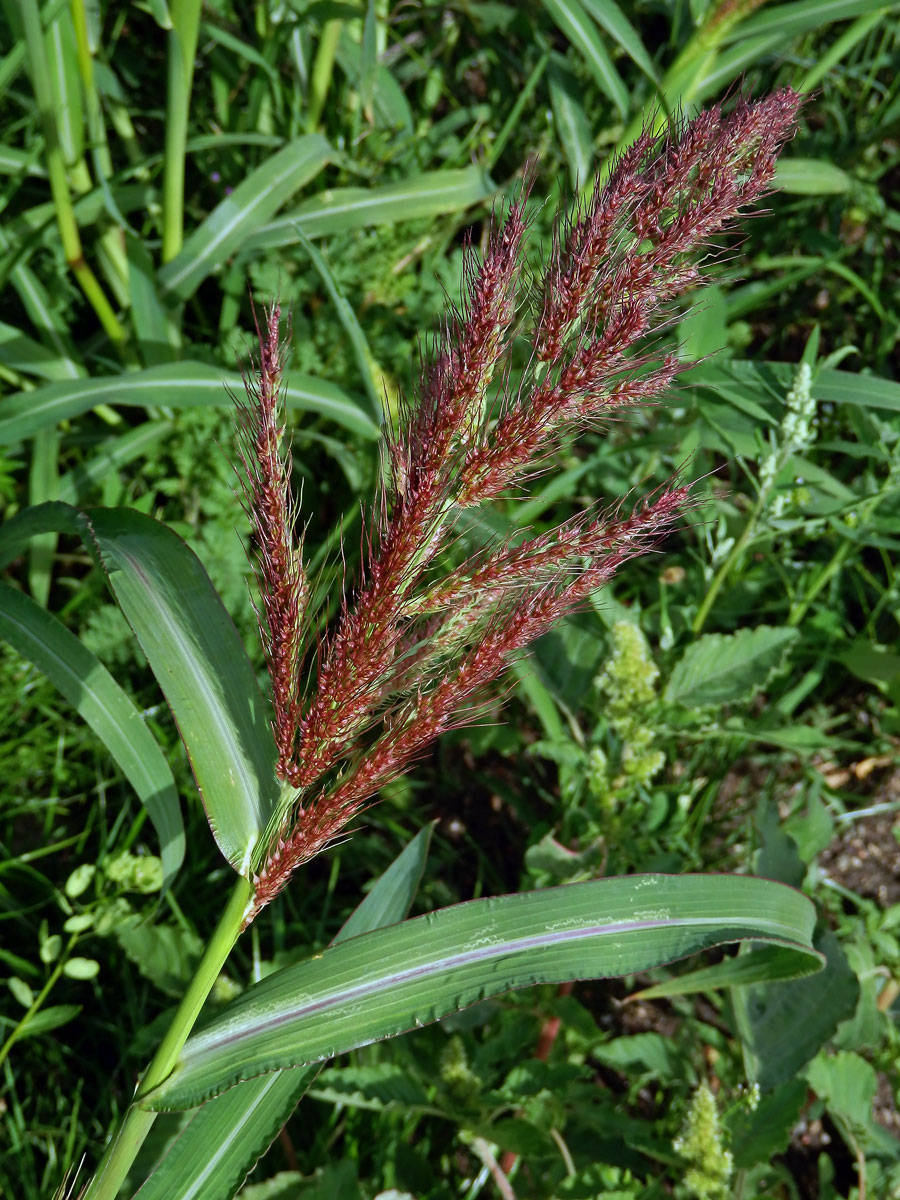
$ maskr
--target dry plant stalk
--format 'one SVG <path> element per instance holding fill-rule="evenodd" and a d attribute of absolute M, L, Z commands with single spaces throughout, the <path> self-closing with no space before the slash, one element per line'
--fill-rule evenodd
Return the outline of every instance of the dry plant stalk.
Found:
<path fill-rule="evenodd" d="M 256 912 L 280 891 L 296 867 L 318 853 L 375 794 L 441 733 L 459 722 L 511 659 L 604 584 L 621 564 L 655 546 L 675 526 L 688 499 L 688 488 L 670 485 L 625 516 L 595 509 L 526 542 L 496 545 L 443 575 L 435 560 L 454 538 L 460 514 L 510 493 L 544 462 L 563 435 L 665 394 L 680 368 L 673 354 L 654 360 L 638 346 L 665 322 L 665 305 L 700 278 L 699 262 L 715 236 L 771 187 L 777 154 L 793 130 L 801 97 L 785 89 L 757 103 L 740 101 L 728 116 L 717 106 L 661 136 L 645 131 L 586 204 L 557 226 L 544 275 L 522 303 L 526 185 L 501 224 L 493 224 L 482 263 L 468 251 L 462 308 L 451 312 L 417 393 L 388 441 L 389 481 L 380 501 L 363 578 L 329 636 L 319 643 L 315 685 L 304 703 L 299 694 L 308 586 L 300 555 L 278 399 L 281 371 L 278 305 L 271 306 L 261 338 L 257 376 L 240 411 L 246 495 L 257 544 L 265 646 L 272 683 L 278 766 L 288 802 L 256 878 Z M 509 383 L 513 343 L 528 338 L 528 366 L 515 389 Z"/>

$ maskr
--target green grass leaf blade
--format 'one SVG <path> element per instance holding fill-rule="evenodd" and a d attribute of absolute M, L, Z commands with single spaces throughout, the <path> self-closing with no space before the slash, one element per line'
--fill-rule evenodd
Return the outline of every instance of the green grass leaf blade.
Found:
<path fill-rule="evenodd" d="M 135 1194 L 134 1200 L 169 1200 L 176 1196 L 181 1200 L 231 1200 L 258 1158 L 265 1152 L 318 1073 L 320 1066 L 281 1071 L 244 1082 L 200 1107 L 164 1155 L 152 1173 Z"/>
<path fill-rule="evenodd" d="M 800 960 L 810 954 L 815 913 L 812 903 L 799 892 L 770 881 L 745 877 L 649 875 L 608 879 L 461 904 L 341 943 L 315 958 L 277 973 L 249 990 L 187 1043 L 173 1074 L 145 1099 L 146 1106 L 161 1109 L 193 1106 L 238 1081 L 280 1068 L 321 1059 L 409 1030 L 494 995 L 533 984 L 622 975 L 667 963 L 715 945 L 750 939 L 793 948 Z"/>
<path fill-rule="evenodd" d="M 709 96 L 716 95 L 725 89 L 749 67 L 782 47 L 782 39 L 776 32 L 741 40 L 705 58 L 700 65 L 698 75 L 691 89 L 691 99 L 698 104 Z"/>
<path fill-rule="evenodd" d="M 819 972 L 824 961 L 824 956 L 818 960 L 812 957 L 800 961 L 795 953 L 780 946 L 755 947 L 746 953 L 730 957 L 709 967 L 699 969 L 632 993 L 627 1000 L 646 1000 L 672 996 L 694 994 L 716 988 L 743 986 L 788 980 Z"/>
<path fill-rule="evenodd" d="M 99 737 L 139 797 L 160 839 L 165 888 L 172 881 L 184 858 L 185 840 L 178 796 L 170 768 L 160 748 L 134 704 L 92 652 L 56 618 L 29 597 L 5 583 L 0 583 L 0 633 L 15 650 L 41 670 Z"/>
<path fill-rule="evenodd" d="M 265 706 L 254 671 L 235 628 L 196 555 L 171 529 L 140 513 L 125 509 L 92 509 L 85 516 L 115 598 L 131 626 L 170 705 L 189 756 L 214 837 L 227 860 L 244 876 L 250 872 L 250 856 L 272 814 L 278 792 L 274 771 L 275 749 Z"/>
<path fill-rule="evenodd" d="M 24 550 L 31 539 L 48 532 L 66 533 L 78 538 L 83 536 L 80 513 L 69 504 L 57 500 L 24 509 L 0 525 L 0 567 L 4 567 Z"/>
<path fill-rule="evenodd" d="M 434 826 L 433 821 L 420 831 L 382 874 L 341 928 L 331 944 L 336 944 L 358 935 L 402 921 L 408 914 L 423 875 Z"/>
<path fill-rule="evenodd" d="M 648 77 L 654 83 L 658 82 L 657 73 L 637 31 L 614 0 L 582 0 L 583 7 Z"/>
<path fill-rule="evenodd" d="M 665 691 L 665 701 L 691 707 L 736 702 L 745 699 L 762 686 L 780 663 L 787 647 L 799 636 L 797 630 L 789 627 L 759 626 L 755 628 L 744 628 L 731 635 L 707 634 L 690 645 L 673 669 Z"/>
<path fill-rule="evenodd" d="M 497 189 L 490 176 L 482 168 L 470 167 L 462 169 L 427 172 L 398 182 L 369 188 L 349 188 L 329 189 L 305 201 L 289 213 L 261 228 L 244 246 L 246 254 L 298 243 L 298 230 L 310 239 L 361 228 L 431 217 L 463 210 L 488 198 Z"/>
<path fill-rule="evenodd" d="M 895 380 L 868 374 L 856 374 L 831 368 L 822 368 L 815 377 L 814 392 L 817 400 L 847 404 L 860 407 L 900 412 L 900 384 Z"/>
<path fill-rule="evenodd" d="M 854 19 L 862 15 L 880 10 L 885 12 L 896 11 L 900 6 L 896 2 L 885 7 L 884 0 L 796 0 L 796 2 L 777 6 L 755 13 L 733 31 L 729 40 L 771 33 L 777 33 L 782 40 L 796 37 L 812 30 L 820 30 L 830 23 Z"/>
<path fill-rule="evenodd" d="M 75 33 L 70 12 L 62 10 L 45 30 L 45 38 L 50 77 L 50 85 L 54 103 L 60 147 L 67 166 L 72 167 L 82 158 L 84 147 L 84 122 L 81 81 L 79 77 Z"/>
<path fill-rule="evenodd" d="M 256 1161 L 267 1148 L 319 1071 L 319 1064 L 305 1068 L 281 1070 L 259 1078 L 244 1081 L 200 1107 L 138 1192 L 139 1200 L 167 1200 L 176 1194 L 188 1200 L 229 1200 Z M 429 825 L 419 832 L 381 876 L 338 933 L 333 944 L 405 919 L 423 874 L 433 826 Z"/>
<path fill-rule="evenodd" d="M 43 146 L 27 151 L 16 147 L 5 145 L 0 145 L 0 174 L 19 177 L 24 176 L 35 178 L 46 178 L 47 174 L 46 169 L 38 162 Z"/>
<path fill-rule="evenodd" d="M 125 239 L 132 317 L 141 357 L 144 364 L 150 366 L 165 362 L 172 362 L 176 357 L 176 341 L 173 335 L 173 328 L 158 293 L 153 261 L 144 241 L 126 233 Z"/>
<path fill-rule="evenodd" d="M 209 274 L 238 251 L 251 234 L 272 217 L 295 192 L 318 173 L 332 157 L 332 151 L 327 141 L 319 135 L 305 135 L 296 139 L 268 159 L 237 186 L 188 237 L 179 253 L 160 270 L 158 278 L 161 287 L 181 299 L 187 299 Z"/>
<path fill-rule="evenodd" d="M 352 308 L 324 257 L 302 231 L 298 231 L 301 245 L 309 256 L 327 291 L 349 342 L 364 386 L 368 396 L 374 421 L 379 422 L 383 414 L 382 400 L 376 385 L 372 369 L 373 357 L 364 333 Z"/>
<path fill-rule="evenodd" d="M 614 103 L 622 119 L 627 116 L 630 106 L 628 91 L 594 25 L 579 0 L 542 0 L 543 5 L 550 17 L 581 55 L 601 90 Z"/>
<path fill-rule="evenodd" d="M 735 359 L 728 362 L 697 364 L 685 377 L 687 382 L 709 386 L 718 391 L 729 386 L 739 389 L 745 396 L 756 397 L 763 401 L 772 396 L 783 396 L 792 385 L 796 372 L 796 364 L 776 362 L 759 363 L 748 360 Z M 869 374 L 859 374 L 823 366 L 816 371 L 813 382 L 813 396 L 818 401 L 900 413 L 900 384 L 895 380 Z M 729 318 L 736 314 L 729 306 Z"/>
<path fill-rule="evenodd" d="M 55 354 L 57 364 L 53 369 L 53 375 L 47 374 L 48 378 L 60 379 L 77 378 L 85 372 L 77 361 L 75 351 L 63 321 L 52 305 L 44 285 L 26 263 L 19 262 L 10 270 L 10 281 L 35 329 L 40 331 L 43 343 Z M 9 249 L 9 242 L 0 229 L 0 248 Z"/>
<path fill-rule="evenodd" d="M 4 399 L 0 424 L 0 445 L 9 444 L 30 436 L 39 430 L 84 413 L 101 404 L 150 407 L 162 404 L 172 408 L 232 404 L 234 395 L 243 392 L 241 376 L 204 363 L 182 362 L 161 365 L 123 374 L 49 384 L 26 392 L 15 393 Z M 337 385 L 311 376 L 294 373 L 286 376 L 285 397 L 288 407 L 318 413 L 373 441 L 380 437 L 380 429 L 360 405 Z"/>
<path fill-rule="evenodd" d="M 776 167 L 775 187 L 792 194 L 821 196 L 843 194 L 850 191 L 854 186 L 854 181 L 845 171 L 833 164 L 824 160 L 804 158 L 781 159 Z"/>
<path fill-rule="evenodd" d="M 53 350 L 12 326 L 0 320 L 0 364 L 15 371 L 35 376 L 49 381 L 65 379 L 71 377 L 59 355 Z"/>
<path fill-rule="evenodd" d="M 564 60 L 557 56 L 549 64 L 547 74 L 554 120 L 569 169 L 571 188 L 576 192 L 591 179 L 594 160 L 591 130 L 583 105 L 577 80 L 567 68 Z"/>
<path fill-rule="evenodd" d="M 112 438 L 98 448 L 93 455 L 87 458 L 59 479 L 57 499 L 72 504 L 85 500 L 90 489 L 98 486 L 111 474 L 118 472 L 119 468 L 138 458 L 144 457 L 164 437 L 171 434 L 173 423 L 168 418 L 155 421 L 144 421 L 127 432 Z"/>
<path fill-rule="evenodd" d="M 37 434 L 33 441 L 32 458 L 29 471 L 28 492 L 30 505 L 38 505 L 56 500 L 57 496 L 60 441 L 57 429 L 44 429 Z M 51 532 L 34 539 L 29 547 L 28 582 L 30 592 L 39 605 L 46 606 L 50 591 L 52 571 L 57 545 L 57 533 Z"/>

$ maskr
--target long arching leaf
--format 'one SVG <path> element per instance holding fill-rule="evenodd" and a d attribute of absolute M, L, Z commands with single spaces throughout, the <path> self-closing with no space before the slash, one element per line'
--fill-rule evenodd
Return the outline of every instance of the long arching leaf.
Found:
<path fill-rule="evenodd" d="M 197 556 L 171 529 L 143 514 L 125 508 L 89 510 L 86 514 L 115 598 L 131 626 L 170 705 L 189 756 L 214 837 L 227 860 L 242 874 L 249 874 L 250 856 L 273 812 L 278 790 L 275 774 L 275 746 L 256 676 L 233 624 Z"/>
<path fill-rule="evenodd" d="M 173 408 L 233 404 L 233 395 L 243 392 L 241 377 L 207 364 L 187 361 L 121 374 L 53 383 L 4 398 L 0 423 L 0 445 L 21 440 L 44 428 L 79 415 L 101 404 L 143 407 L 161 405 Z M 373 440 L 382 436 L 379 427 L 363 409 L 364 401 L 357 402 L 337 385 L 311 376 L 295 373 L 286 377 L 284 393 L 287 407 L 322 414 L 351 431 Z"/>
<path fill-rule="evenodd" d="M 327 141 L 318 134 L 300 136 L 266 160 L 233 189 L 190 235 L 176 257 L 162 268 L 157 279 L 165 290 L 183 300 L 188 298 L 211 272 L 238 251 L 251 234 L 272 217 L 293 194 L 323 168 L 334 153 Z"/>
<path fill-rule="evenodd" d="M 622 975 L 648 969 L 726 942 L 756 940 L 783 945 L 796 951 L 798 974 L 806 970 L 814 921 L 814 906 L 801 893 L 777 883 L 748 877 L 652 875 L 609 879 L 461 904 L 344 942 L 312 960 L 282 970 L 252 988 L 186 1044 L 174 1072 L 142 1102 L 151 1109 L 191 1107 L 241 1080 L 280 1068 L 314 1062 L 425 1024 L 493 995 L 532 984 Z"/>
<path fill-rule="evenodd" d="M 295 209 L 262 227 L 245 245 L 242 255 L 247 255 L 298 242 L 298 231 L 310 239 L 356 229 L 416 219 L 460 211 L 486 199 L 497 189 L 486 170 L 474 166 L 461 169 L 425 172 L 397 182 L 365 188 L 352 187 L 329 189 L 300 203 Z"/>
<path fill-rule="evenodd" d="M 156 740 L 147 728 L 137 708 L 100 661 L 60 621 L 25 594 L 0 581 L 0 633 L 16 651 L 39 668 L 71 704 L 102 741 L 143 803 L 159 837 L 165 889 L 174 877 L 184 859 L 185 839 L 178 797 L 172 773 Z"/>

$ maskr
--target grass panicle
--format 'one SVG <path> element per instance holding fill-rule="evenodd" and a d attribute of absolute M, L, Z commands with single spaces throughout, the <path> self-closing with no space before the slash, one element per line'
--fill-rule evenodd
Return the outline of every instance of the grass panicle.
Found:
<path fill-rule="evenodd" d="M 389 485 L 381 500 L 365 577 L 320 651 L 314 690 L 301 713 L 293 688 L 299 676 L 302 574 L 293 551 L 286 459 L 277 451 L 278 307 L 272 306 L 260 343 L 259 382 L 251 389 L 257 411 L 242 410 L 250 499 L 260 556 L 280 774 L 297 790 L 286 823 L 276 834 L 254 884 L 260 908 L 282 889 L 294 868 L 321 850 L 369 800 L 444 731 L 456 724 L 518 654 L 605 583 L 622 563 L 654 546 L 676 524 L 689 496 L 686 487 L 669 486 L 626 518 L 589 514 L 517 545 L 500 546 L 454 573 L 436 577 L 435 558 L 452 543 L 458 512 L 490 502 L 517 486 L 552 450 L 561 435 L 663 395 L 679 370 L 674 354 L 655 362 L 640 346 L 663 323 L 666 303 L 697 281 L 710 241 L 771 187 L 777 153 L 792 132 L 801 97 L 785 89 L 759 102 L 740 101 L 728 116 L 717 106 L 659 136 L 647 129 L 583 208 L 558 226 L 535 304 L 517 303 L 523 271 L 528 181 L 502 222 L 493 222 L 480 264 L 468 249 L 463 306 L 451 314 L 421 381 L 416 404 L 408 405 L 389 443 Z M 511 388 L 514 352 L 527 339 L 530 359 L 518 388 Z"/>

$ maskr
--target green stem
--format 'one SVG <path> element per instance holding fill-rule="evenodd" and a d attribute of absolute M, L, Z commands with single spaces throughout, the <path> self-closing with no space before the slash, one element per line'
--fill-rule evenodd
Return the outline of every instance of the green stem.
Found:
<path fill-rule="evenodd" d="M 201 10 L 201 0 L 173 0 L 170 9 L 172 28 L 168 40 L 167 104 L 163 188 L 163 213 L 162 254 L 163 262 L 169 262 L 179 253 L 183 245 L 185 160 L 193 76 Z"/>
<path fill-rule="evenodd" d="M 764 506 L 765 497 L 760 497 L 751 513 L 746 525 L 711 582 L 691 627 L 695 635 L 700 633 L 708 617 L 709 613 L 722 586 L 754 533 L 759 516 Z"/>
<path fill-rule="evenodd" d="M 229 954 L 239 935 L 252 893 L 250 881 L 239 877 L 227 906 L 206 948 L 192 980 L 175 1014 L 168 1031 L 141 1080 L 133 1103 L 103 1158 L 82 1200 L 114 1200 L 140 1148 L 154 1123 L 157 1113 L 139 1107 L 139 1101 L 168 1077 L 177 1063 L 178 1057 Z"/>
<path fill-rule="evenodd" d="M 851 549 L 856 549 L 856 543 L 844 539 L 831 559 L 820 572 L 802 600 L 793 606 L 788 617 L 788 626 L 795 626 L 799 625 L 815 598 L 842 567 Z"/>
<path fill-rule="evenodd" d="M 125 345 L 126 335 L 100 285 L 84 258 L 80 236 L 69 189 L 66 167 L 60 143 L 50 80 L 50 72 L 39 8 L 35 0 L 26 0 L 20 7 L 32 84 L 44 132 L 47 169 L 59 232 L 66 259 L 111 341 L 120 349 Z"/>
<path fill-rule="evenodd" d="M 45 984 L 28 1009 L 14 1028 L 0 1050 L 0 1066 L 4 1063 L 17 1040 L 21 1037 L 27 1024 L 39 1011 L 61 974 L 72 950 L 77 942 L 77 935 L 72 935 L 68 945 L 57 961 Z"/>
<path fill-rule="evenodd" d="M 325 22 L 318 45 L 309 88 L 306 127 L 308 132 L 315 132 L 318 127 L 331 81 L 336 53 L 343 22 L 339 17 Z"/>
<path fill-rule="evenodd" d="M 800 623 L 815 599 L 832 578 L 841 570 L 851 551 L 857 548 L 859 542 L 845 539 L 838 548 L 828 563 L 824 566 L 803 598 L 792 606 L 788 619 L 788 625 L 795 626 Z M 857 529 L 861 530 L 865 528 L 886 496 L 896 494 L 896 485 L 892 486 L 890 479 L 886 486 L 880 491 L 866 500 L 860 507 Z"/>
<path fill-rule="evenodd" d="M 511 135 L 518 127 L 521 117 L 549 63 L 550 52 L 545 50 L 526 81 L 501 129 L 487 154 L 486 165 L 490 171 L 495 166 Z"/>

